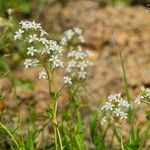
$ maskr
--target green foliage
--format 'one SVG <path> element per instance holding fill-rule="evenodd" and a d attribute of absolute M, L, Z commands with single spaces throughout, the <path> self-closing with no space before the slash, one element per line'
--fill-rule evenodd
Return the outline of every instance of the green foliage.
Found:
<path fill-rule="evenodd" d="M 147 120 L 150 120 L 150 111 L 146 111 L 146 116 Z"/>
<path fill-rule="evenodd" d="M 99 0 L 100 7 L 101 6 L 111 5 L 114 6 L 122 4 L 120 5 L 127 5 L 125 6 L 131 5 L 135 5 L 140 4 L 147 5 L 149 2 L 149 0 Z"/>
<path fill-rule="evenodd" d="M 91 116 L 90 121 L 90 131 L 92 140 L 95 146 L 95 149 L 97 150 L 101 149 L 101 150 L 105 149 L 105 143 L 104 138 L 103 131 L 97 129 L 101 129 L 99 128 L 98 127 L 99 123 L 98 112 L 94 112 Z"/>
<path fill-rule="evenodd" d="M 101 5 L 105 5 L 103 6 L 108 5 L 112 5 L 113 6 L 122 4 L 125 5 L 131 5 L 132 1 L 133 0 L 99 0 L 99 4 Z"/>
<path fill-rule="evenodd" d="M 13 10 L 11 11 L 19 12 L 19 11 L 23 13 L 24 14 L 29 14 L 31 11 L 31 5 L 30 1 L 26 0 L 7 0 L 7 3 L 5 0 L 1 0 L 0 3 L 0 10 L 1 10 L 0 12 L 0 16 L 6 18 L 9 16 L 9 9 Z"/>

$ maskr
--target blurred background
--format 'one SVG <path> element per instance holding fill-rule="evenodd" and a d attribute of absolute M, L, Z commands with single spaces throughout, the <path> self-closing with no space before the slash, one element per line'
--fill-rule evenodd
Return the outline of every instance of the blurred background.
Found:
<path fill-rule="evenodd" d="M 116 91 L 121 89 L 122 85 L 122 68 L 120 63 L 119 52 L 122 53 L 129 80 L 130 87 L 135 91 L 141 85 L 150 86 L 150 42 L 149 44 L 150 36 L 150 23 L 149 0 L 29 0 L 6 0 L 0 0 L 0 54 L 1 58 L 0 63 L 0 67 L 1 71 L 5 71 L 9 68 L 19 72 L 24 70 L 20 64 L 20 62 L 25 58 L 25 47 L 21 44 L 14 43 L 12 33 L 14 33 L 18 26 L 18 22 L 25 19 L 28 20 L 35 20 L 41 23 L 45 30 L 50 33 L 51 38 L 58 40 L 62 32 L 68 28 L 77 27 L 82 28 L 87 42 L 84 46 L 94 51 L 96 64 L 91 70 L 91 75 L 89 78 L 88 82 L 96 81 L 95 84 L 91 84 L 91 90 L 95 93 L 95 97 L 105 95 L 109 91 Z M 32 77 L 28 78 L 32 80 Z"/>
<path fill-rule="evenodd" d="M 63 32 L 67 29 L 75 27 L 78 27 L 82 29 L 85 36 L 86 42 L 83 46 L 88 49 L 94 52 L 93 60 L 95 64 L 89 71 L 89 75 L 87 80 L 88 84 L 89 94 L 86 99 L 89 107 L 88 109 L 91 109 L 100 104 L 101 99 L 105 98 L 108 93 L 119 92 L 123 92 L 123 72 L 120 57 L 121 52 L 123 59 L 131 93 L 134 98 L 137 94 L 141 86 L 150 87 L 150 0 L 6 0 L 0 0 L 0 111 L 6 108 L 10 108 L 13 113 L 16 108 L 21 112 L 22 119 L 26 120 L 28 112 L 28 106 L 33 106 L 37 113 L 42 111 L 48 104 L 48 95 L 47 82 L 39 80 L 37 75 L 38 69 L 24 69 L 23 61 L 26 56 L 26 48 L 23 43 L 14 42 L 13 37 L 15 32 L 18 28 L 18 23 L 22 20 L 34 20 L 41 23 L 43 28 L 48 32 L 49 32 L 52 39 L 59 40 Z M 14 95 L 19 100 L 17 104 L 14 101 Z M 8 119 L 15 114 L 10 112 L 10 116 L 6 119 Z M 63 106 L 63 102 L 59 105 Z M 142 122 L 142 115 L 140 118 Z"/>

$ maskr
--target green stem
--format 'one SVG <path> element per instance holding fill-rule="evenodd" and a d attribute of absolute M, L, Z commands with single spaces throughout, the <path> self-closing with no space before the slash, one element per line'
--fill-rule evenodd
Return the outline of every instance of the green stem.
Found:
<path fill-rule="evenodd" d="M 0 127 L 6 131 L 11 138 L 12 140 L 15 144 L 18 150 L 22 150 L 22 148 L 20 148 L 19 144 L 9 129 L 4 125 L 0 122 Z"/>
<path fill-rule="evenodd" d="M 143 100 L 141 101 L 149 105 L 150 105 L 150 102 L 146 101 L 147 100 Z"/>
<path fill-rule="evenodd" d="M 62 142 L 59 129 L 57 127 L 57 132 L 59 140 L 60 145 L 60 149 L 63 150 Z"/>
<path fill-rule="evenodd" d="M 124 150 L 125 150 L 124 147 L 122 134 L 122 127 L 119 128 L 117 125 L 117 127 L 120 137 L 120 141 L 121 149 Z"/>
<path fill-rule="evenodd" d="M 55 142 L 56 150 L 58 149 L 58 145 L 57 142 L 58 144 L 57 139 L 57 116 L 56 118 L 57 114 L 57 102 L 54 98 L 53 100 L 53 116 L 54 128 L 55 138 Z"/>
<path fill-rule="evenodd" d="M 146 130 L 145 133 L 144 137 L 141 139 L 143 139 L 141 145 L 140 143 L 140 148 L 139 146 L 138 150 L 142 150 L 142 149 L 146 142 L 146 140 L 150 130 L 150 122 L 149 122 Z"/>
<path fill-rule="evenodd" d="M 127 96 L 127 98 L 131 106 L 131 99 L 129 91 L 128 79 L 127 79 L 125 67 L 123 59 L 121 52 L 119 53 L 120 55 L 121 63 L 123 71 L 124 83 L 125 92 Z M 130 129 L 129 139 L 130 143 L 131 143 L 134 138 L 134 125 L 133 127 L 134 121 L 134 108 L 133 107 L 129 107 L 129 115 Z"/>
<path fill-rule="evenodd" d="M 48 80 L 49 91 L 50 99 L 51 97 L 51 81 L 50 77 L 49 72 L 44 62 L 43 65 L 43 66 L 46 72 Z"/>

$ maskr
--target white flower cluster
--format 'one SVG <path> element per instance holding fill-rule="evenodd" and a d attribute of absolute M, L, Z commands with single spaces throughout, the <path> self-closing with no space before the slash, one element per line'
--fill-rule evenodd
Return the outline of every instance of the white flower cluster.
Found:
<path fill-rule="evenodd" d="M 39 74 L 39 79 L 46 79 L 47 77 L 47 76 L 45 71 L 41 71 Z"/>
<path fill-rule="evenodd" d="M 144 100 L 146 101 L 149 101 L 150 99 L 150 88 L 146 88 L 142 87 L 140 91 L 140 93 L 136 99 L 135 102 L 138 104 L 142 103 L 140 102 Z"/>
<path fill-rule="evenodd" d="M 78 77 L 80 79 L 85 79 L 87 74 L 87 71 L 86 71 L 89 66 L 93 65 L 93 64 L 89 59 L 93 54 L 92 52 L 88 50 L 86 51 L 82 50 L 81 47 L 77 47 L 79 48 L 76 50 L 70 51 L 67 56 L 69 59 L 68 63 L 67 64 L 66 69 L 67 75 L 68 73 L 70 77 Z"/>
<path fill-rule="evenodd" d="M 61 44 L 63 45 L 67 45 L 69 41 L 70 42 L 75 36 L 77 39 L 80 43 L 84 43 L 85 41 L 85 39 L 82 35 L 82 30 L 80 28 L 74 27 L 76 28 L 66 30 L 64 33 L 64 34 L 61 40 Z"/>
<path fill-rule="evenodd" d="M 71 78 L 67 76 L 65 76 L 64 79 L 64 83 L 66 84 L 70 84 L 71 86 L 72 83 Z"/>
<path fill-rule="evenodd" d="M 122 122 L 123 120 L 128 118 L 128 116 L 127 111 L 130 106 L 130 105 L 127 100 L 126 100 L 121 97 L 121 93 L 116 93 L 118 94 L 111 95 L 108 97 L 106 102 L 101 108 L 101 110 L 104 110 L 106 114 L 110 114 L 108 116 L 104 116 L 101 121 L 102 126 L 107 120 L 107 119 L 111 119 L 113 121 L 118 120 L 120 123 L 120 121 Z"/>
<path fill-rule="evenodd" d="M 22 21 L 19 23 L 21 26 L 21 28 L 16 32 L 15 33 L 14 40 L 21 40 L 22 38 L 26 40 L 27 44 L 29 46 L 27 49 L 27 54 L 29 58 L 24 61 L 25 68 L 34 67 L 38 66 L 44 62 L 47 65 L 52 69 L 56 69 L 58 67 L 63 67 L 63 63 L 60 59 L 60 57 L 62 54 L 63 48 L 56 43 L 58 42 L 51 40 L 47 39 L 46 36 L 48 33 L 44 31 L 39 23 L 35 23 L 34 21 L 30 22 L 31 21 Z M 42 79 L 46 78 L 45 75 L 45 73 L 41 73 L 40 75 L 39 73 L 39 78 Z"/>

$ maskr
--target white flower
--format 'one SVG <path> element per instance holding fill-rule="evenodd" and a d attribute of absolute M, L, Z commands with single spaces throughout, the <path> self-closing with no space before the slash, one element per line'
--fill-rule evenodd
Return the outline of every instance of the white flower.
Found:
<path fill-rule="evenodd" d="M 76 67 L 77 62 L 74 60 L 72 60 L 68 62 L 68 66 L 71 67 Z"/>
<path fill-rule="evenodd" d="M 72 29 L 68 29 L 68 30 L 64 32 L 64 36 L 62 37 L 61 42 L 62 45 L 66 45 L 73 37 L 76 37 L 78 41 L 82 43 L 86 41 L 85 40 L 83 36 L 82 35 L 82 30 L 79 28 L 76 27 Z"/>
<path fill-rule="evenodd" d="M 121 97 L 121 93 L 117 93 L 117 94 L 110 95 L 108 98 L 108 99 L 111 103 L 113 101 L 117 101 L 118 102 Z"/>
<path fill-rule="evenodd" d="M 78 77 L 82 79 L 85 79 L 86 78 L 86 74 L 88 74 L 84 71 L 80 71 L 79 73 L 78 71 Z"/>
<path fill-rule="evenodd" d="M 41 29 L 41 24 L 39 23 L 35 23 L 35 21 L 34 21 L 30 22 L 30 24 L 31 28 L 36 29 L 34 30 Z"/>
<path fill-rule="evenodd" d="M 24 63 L 26 69 L 27 68 L 32 67 L 36 67 L 38 65 L 39 61 L 40 60 L 34 59 L 26 59 Z"/>
<path fill-rule="evenodd" d="M 150 99 L 150 88 L 146 88 L 142 87 L 140 91 L 140 93 L 137 98 L 136 97 L 135 103 L 140 104 L 142 100 L 149 101 Z"/>
<path fill-rule="evenodd" d="M 65 31 L 65 33 L 64 33 L 67 39 L 70 40 L 75 34 L 72 29 L 68 29 L 70 30 Z"/>
<path fill-rule="evenodd" d="M 39 73 L 39 79 L 46 79 L 47 76 L 45 71 L 43 71 Z"/>
<path fill-rule="evenodd" d="M 41 33 L 40 36 L 43 37 L 44 35 L 48 35 L 48 33 L 42 29 L 40 29 Z"/>
<path fill-rule="evenodd" d="M 80 42 L 83 43 L 85 42 L 85 38 L 84 37 L 80 35 L 79 37 L 78 37 Z"/>
<path fill-rule="evenodd" d="M 93 52 L 89 50 L 86 51 L 88 57 L 92 57 L 93 56 Z"/>
<path fill-rule="evenodd" d="M 104 110 L 104 108 L 107 112 L 107 110 L 111 110 L 112 112 L 114 105 L 115 107 L 115 105 L 109 102 L 106 102 L 104 106 L 101 107 L 101 110 Z"/>
<path fill-rule="evenodd" d="M 24 63 L 26 69 L 27 68 L 32 67 L 32 60 L 30 59 L 26 59 Z"/>
<path fill-rule="evenodd" d="M 22 25 L 22 29 L 23 29 L 27 30 L 31 28 L 31 25 L 29 21 L 20 21 L 22 22 L 18 23 Z"/>
<path fill-rule="evenodd" d="M 75 33 L 81 35 L 82 31 L 80 28 L 76 27 L 72 28 L 74 29 Z"/>
<path fill-rule="evenodd" d="M 22 39 L 22 33 L 24 33 L 24 31 L 20 29 L 16 32 L 15 33 L 14 40 L 21 39 Z"/>
<path fill-rule="evenodd" d="M 71 59 L 68 63 L 66 68 L 66 72 L 69 73 L 70 73 L 71 76 L 73 76 L 77 77 L 81 79 L 85 79 L 87 74 L 86 69 L 88 67 L 94 64 L 89 60 L 87 59 L 91 56 L 89 55 L 93 55 L 89 52 L 91 51 L 84 51 L 80 48 L 82 47 L 78 47 L 78 50 L 74 50 L 69 52 L 67 56 L 70 60 Z"/>
<path fill-rule="evenodd" d="M 71 73 L 73 69 L 71 68 L 73 67 L 67 66 L 65 70 L 67 73 Z"/>
<path fill-rule="evenodd" d="M 29 22 L 31 21 L 22 21 L 18 24 L 21 24 L 22 28 L 26 30 L 33 29 L 38 30 L 36 29 L 41 29 L 41 24 L 39 23 L 35 23 L 35 21 Z"/>
<path fill-rule="evenodd" d="M 32 62 L 32 67 L 36 67 L 38 65 L 39 61 L 38 59 L 33 59 Z"/>
<path fill-rule="evenodd" d="M 29 35 L 28 39 L 29 41 L 27 42 L 32 43 L 34 41 L 40 40 L 37 38 L 37 34 L 32 34 L 34 35 Z"/>
<path fill-rule="evenodd" d="M 60 44 L 62 45 L 66 45 L 67 43 L 67 38 L 65 37 L 64 36 L 61 40 Z"/>
<path fill-rule="evenodd" d="M 123 107 L 129 108 L 130 106 L 130 105 L 126 99 L 125 101 L 122 97 L 119 101 L 118 106 Z"/>
<path fill-rule="evenodd" d="M 138 96 L 135 101 L 135 103 L 140 104 L 142 99 L 145 97 L 139 95 Z"/>
<path fill-rule="evenodd" d="M 85 55 L 84 54 L 81 50 L 77 51 L 76 50 L 75 57 L 76 61 L 78 59 L 83 59 Z"/>
<path fill-rule="evenodd" d="M 84 70 L 87 66 L 87 65 L 86 61 L 82 61 L 78 63 L 77 67 L 81 69 L 79 70 Z"/>
<path fill-rule="evenodd" d="M 106 111 L 107 112 L 108 110 L 108 114 L 109 116 L 107 117 L 111 118 L 111 120 L 115 121 L 119 121 L 118 123 L 120 123 L 118 124 L 122 123 L 123 120 L 128 118 L 128 115 L 126 111 L 128 111 L 128 109 L 130 106 L 130 105 L 127 100 L 125 100 L 121 97 L 121 93 L 116 93 L 118 94 L 115 94 L 108 96 L 107 100 L 109 101 L 105 103 L 105 104 L 101 109 Z M 116 116 L 118 119 L 116 120 Z M 121 123 L 120 121 L 121 120 Z"/>
<path fill-rule="evenodd" d="M 51 63 L 52 61 L 52 68 L 56 68 L 60 66 L 61 67 L 63 67 L 63 63 L 60 59 L 59 61 L 57 54 L 56 56 L 52 56 L 49 60 Z"/>
<path fill-rule="evenodd" d="M 26 49 L 28 50 L 27 54 L 33 56 L 34 56 L 34 53 L 37 52 L 37 48 L 36 50 L 33 46 L 29 47 Z"/>
<path fill-rule="evenodd" d="M 104 116 L 101 120 L 101 125 L 104 125 L 106 122 L 106 116 Z"/>
<path fill-rule="evenodd" d="M 120 108 L 117 108 L 112 112 L 117 116 L 115 117 L 119 117 L 122 112 Z"/>
<path fill-rule="evenodd" d="M 39 43 L 40 42 L 44 45 L 50 44 L 49 43 L 49 42 L 45 37 L 44 39 L 43 37 L 39 39 Z"/>
<path fill-rule="evenodd" d="M 67 56 L 68 57 L 73 57 L 73 59 L 76 53 L 76 51 L 70 51 Z"/>
<path fill-rule="evenodd" d="M 66 84 L 70 84 L 71 86 L 72 83 L 71 78 L 67 76 L 65 76 L 64 79 L 64 83 Z"/>
<path fill-rule="evenodd" d="M 121 112 L 120 114 L 120 118 L 121 120 L 126 119 L 128 118 L 128 114 L 124 112 Z"/>

